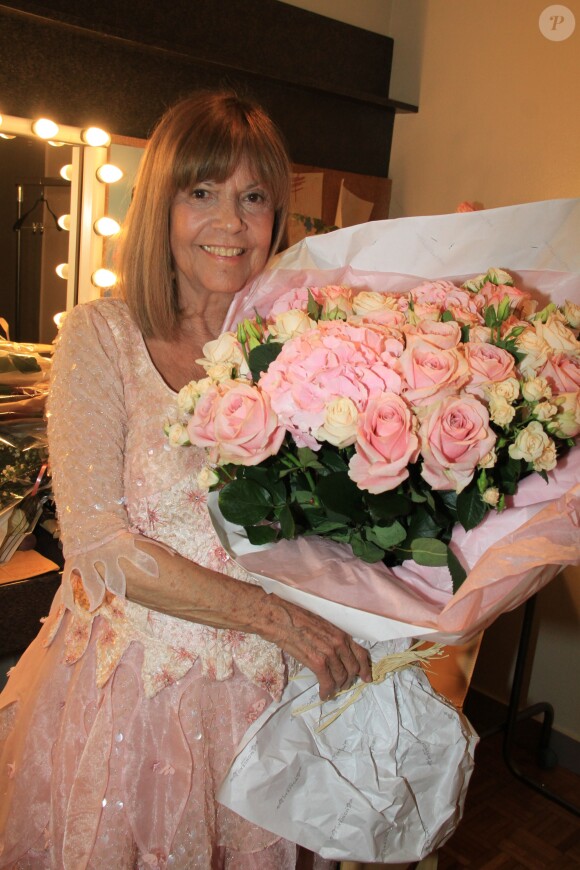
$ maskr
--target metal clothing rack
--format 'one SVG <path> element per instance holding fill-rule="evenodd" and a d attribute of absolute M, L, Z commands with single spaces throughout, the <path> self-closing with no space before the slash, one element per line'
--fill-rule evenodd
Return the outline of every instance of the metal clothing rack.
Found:
<path fill-rule="evenodd" d="M 522 721 L 541 714 L 543 718 L 537 750 L 537 760 L 540 767 L 546 769 L 555 767 L 557 763 L 557 755 L 549 748 L 554 718 L 554 708 L 549 702 L 540 702 L 520 710 L 524 679 L 530 650 L 530 642 L 536 603 L 536 594 L 528 599 L 525 604 L 515 667 L 506 721 L 485 731 L 480 735 L 482 739 L 500 731 L 504 731 L 503 746 L 503 758 L 510 772 L 519 780 L 529 787 L 576 815 L 580 816 L 580 807 L 571 803 L 547 788 L 545 784 L 529 776 L 521 770 L 514 760 L 512 755 L 515 742 L 517 724 Z"/>

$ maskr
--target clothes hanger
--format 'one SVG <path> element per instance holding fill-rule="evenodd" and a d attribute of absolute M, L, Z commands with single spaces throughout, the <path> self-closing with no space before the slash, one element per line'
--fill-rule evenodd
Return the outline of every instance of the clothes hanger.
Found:
<path fill-rule="evenodd" d="M 62 231 L 61 227 L 58 223 L 58 218 L 50 206 L 48 201 L 43 191 L 30 209 L 17 219 L 13 226 L 13 231 L 17 232 L 21 230 L 23 227 L 24 222 L 29 215 L 31 215 L 40 204 L 44 204 L 52 217 L 54 221 L 55 226 L 58 231 Z M 36 224 L 34 228 L 36 230 Z"/>

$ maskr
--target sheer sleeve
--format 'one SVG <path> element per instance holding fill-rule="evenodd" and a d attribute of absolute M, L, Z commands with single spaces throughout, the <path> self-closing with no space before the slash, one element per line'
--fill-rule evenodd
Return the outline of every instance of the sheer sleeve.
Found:
<path fill-rule="evenodd" d="M 53 484 L 66 563 L 63 580 L 63 601 L 70 607 L 72 602 L 71 575 L 73 571 L 80 576 L 92 611 L 102 602 L 106 588 L 118 595 L 125 595 L 125 577 L 119 562 L 120 557 L 127 558 L 151 576 L 159 575 L 155 559 L 134 546 L 135 536 L 130 532 L 124 497 L 124 463 L 127 416 L 118 347 L 112 330 L 97 305 L 90 303 L 75 308 L 68 314 L 60 334 L 53 364 L 52 382 L 47 411 L 49 447 Z"/>

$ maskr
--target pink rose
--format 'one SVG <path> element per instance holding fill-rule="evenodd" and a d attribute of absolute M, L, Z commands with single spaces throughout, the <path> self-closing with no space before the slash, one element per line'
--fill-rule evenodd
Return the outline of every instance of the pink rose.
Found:
<path fill-rule="evenodd" d="M 580 358 L 576 356 L 568 355 L 564 353 L 557 353 L 547 359 L 547 361 L 538 372 L 538 376 L 545 377 L 552 389 L 554 395 L 569 392 L 573 392 L 580 389 Z"/>
<path fill-rule="evenodd" d="M 453 321 L 442 322 L 423 321 L 415 325 L 409 323 L 404 329 L 407 348 L 419 342 L 426 343 L 435 347 L 443 349 L 450 349 L 458 346 L 461 341 L 461 327 L 457 322 Z"/>
<path fill-rule="evenodd" d="M 412 298 L 414 302 L 421 304 L 436 304 L 442 311 L 446 306 L 446 300 L 449 294 L 459 289 L 451 282 L 442 280 L 440 281 L 426 281 L 409 291 L 408 296 Z"/>
<path fill-rule="evenodd" d="M 387 391 L 398 393 L 401 387 L 400 375 L 388 364 L 393 359 L 388 352 L 388 343 L 393 340 L 380 329 L 354 325 L 340 321 L 321 321 L 316 328 L 286 342 L 276 360 L 271 363 L 267 372 L 260 377 L 259 385 L 270 397 L 272 407 L 285 427 L 290 430 L 298 445 L 316 447 L 315 434 L 323 425 L 326 405 L 336 398 L 351 399 L 359 413 L 364 410 L 372 396 Z"/>
<path fill-rule="evenodd" d="M 467 392 L 483 395 L 478 388 L 483 384 L 492 382 L 494 383 L 504 381 L 513 375 L 515 364 L 514 357 L 507 351 L 492 344 L 486 343 L 473 343 L 469 342 L 464 345 L 464 350 L 471 376 L 469 383 L 465 388 Z"/>
<path fill-rule="evenodd" d="M 486 407 L 474 397 L 466 395 L 451 396 L 429 407 L 422 421 L 419 434 L 423 459 L 422 476 L 432 488 L 440 490 L 454 490 L 459 494 L 472 479 L 476 467 L 494 447 L 497 435 L 489 427 L 489 415 Z"/>
<path fill-rule="evenodd" d="M 518 311 L 527 303 L 530 298 L 530 294 L 520 290 L 516 287 L 511 285 L 497 284 L 487 281 L 481 288 L 479 292 L 485 301 L 486 307 L 493 307 L 497 310 L 499 306 L 507 295 L 509 302 L 510 311 Z"/>
<path fill-rule="evenodd" d="M 285 431 L 271 407 L 269 399 L 258 387 L 241 381 L 229 381 L 212 386 L 199 400 L 187 426 L 190 442 L 197 446 L 209 448 L 209 462 L 222 465 L 229 463 L 248 466 L 258 464 L 268 457 L 277 453 L 285 436 Z"/>
<path fill-rule="evenodd" d="M 469 379 L 469 369 L 463 353 L 457 348 L 441 349 L 425 343 L 413 345 L 405 350 L 397 363 L 404 380 L 402 394 L 413 405 L 422 405 L 431 401 L 436 396 L 440 398 L 458 391 Z"/>
<path fill-rule="evenodd" d="M 269 313 L 272 319 L 275 315 L 283 313 L 289 310 L 298 309 L 306 310 L 308 302 L 308 298 L 309 288 L 305 286 L 292 288 L 276 299 Z M 310 288 L 314 290 L 317 288 Z"/>
<path fill-rule="evenodd" d="M 408 477 L 408 465 L 416 460 L 419 452 L 419 443 L 416 433 L 416 419 L 408 405 L 397 395 L 388 392 L 371 399 L 364 414 L 359 417 L 356 446 L 356 454 L 351 458 L 349 466 L 349 477 L 356 482 L 359 488 L 374 493 L 381 493 L 395 488 Z"/>

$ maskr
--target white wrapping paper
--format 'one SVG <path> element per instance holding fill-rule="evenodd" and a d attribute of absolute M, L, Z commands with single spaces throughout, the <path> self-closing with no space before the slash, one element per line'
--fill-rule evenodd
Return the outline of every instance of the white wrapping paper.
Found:
<path fill-rule="evenodd" d="M 340 703 L 336 699 L 295 717 L 292 711 L 319 698 L 315 676 L 305 668 L 289 685 L 280 701 L 270 706 L 248 731 L 218 794 L 219 801 L 251 821 L 329 859 L 395 863 L 421 859 L 444 842 L 454 831 L 459 821 L 471 772 L 477 738 L 467 720 L 433 691 L 421 668 L 411 667 L 386 678 L 382 684 L 366 687 L 360 698 L 323 731 L 316 733 L 321 711 L 326 713 Z M 406 641 L 372 646 L 372 660 L 407 647 Z"/>

